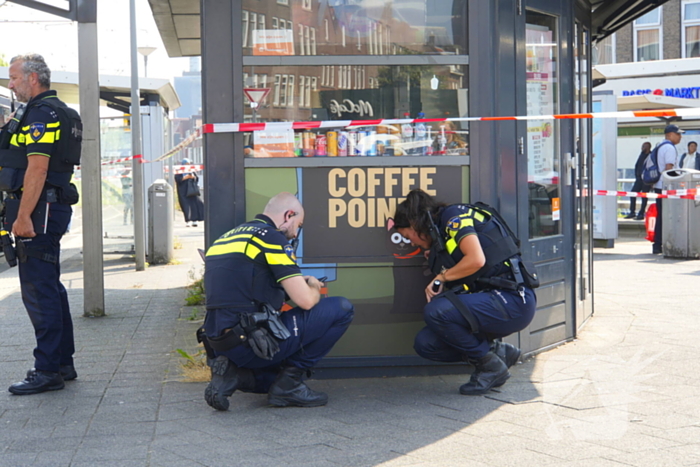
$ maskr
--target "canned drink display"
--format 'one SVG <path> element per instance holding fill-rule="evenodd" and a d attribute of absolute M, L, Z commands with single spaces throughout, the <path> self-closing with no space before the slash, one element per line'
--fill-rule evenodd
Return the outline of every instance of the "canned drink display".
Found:
<path fill-rule="evenodd" d="M 357 152 L 357 132 L 353 131 L 349 131 L 347 135 L 347 143 L 348 147 L 347 152 L 348 152 L 348 156 L 355 156 L 357 155 L 356 150 Z"/>
<path fill-rule="evenodd" d="M 302 148 L 303 148 L 302 143 L 302 134 L 299 132 L 295 132 L 294 137 L 294 152 L 295 156 L 300 157 L 303 155 Z"/>
<path fill-rule="evenodd" d="M 329 157 L 334 157 L 338 156 L 338 132 L 334 131 L 330 131 L 326 133 L 327 143 L 327 153 Z"/>
<path fill-rule="evenodd" d="M 365 140 L 366 142 L 365 147 L 366 145 L 366 155 L 372 157 L 377 155 L 377 131 L 371 131 L 365 132 L 366 136 Z"/>
<path fill-rule="evenodd" d="M 318 134 L 315 139 L 315 156 L 327 156 L 327 139 L 326 135 Z"/>
<path fill-rule="evenodd" d="M 302 136 L 302 153 L 304 157 L 313 157 L 315 154 L 315 135 L 311 132 L 304 132 Z"/>
<path fill-rule="evenodd" d="M 347 132 L 340 132 L 338 136 L 338 156 L 343 157 L 348 156 L 349 150 L 349 140 Z"/>

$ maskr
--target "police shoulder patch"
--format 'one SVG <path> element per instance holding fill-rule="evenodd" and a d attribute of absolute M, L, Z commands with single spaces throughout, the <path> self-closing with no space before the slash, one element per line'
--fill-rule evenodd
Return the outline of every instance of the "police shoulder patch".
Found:
<path fill-rule="evenodd" d="M 450 219 L 447 223 L 447 230 L 456 231 L 458 231 L 461 225 L 461 221 L 459 216 L 455 216 Z"/>
<path fill-rule="evenodd" d="M 288 244 L 284 246 L 284 250 L 287 255 L 293 260 L 296 262 L 297 259 L 295 254 L 293 246 Z"/>
<path fill-rule="evenodd" d="M 46 125 L 42 122 L 36 122 L 29 125 L 29 135 L 34 142 L 38 142 L 42 137 L 45 133 L 46 129 Z"/>

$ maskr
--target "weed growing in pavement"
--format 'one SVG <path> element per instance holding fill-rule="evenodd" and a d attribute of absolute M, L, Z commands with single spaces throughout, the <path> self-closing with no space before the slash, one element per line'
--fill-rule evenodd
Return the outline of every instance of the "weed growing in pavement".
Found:
<path fill-rule="evenodd" d="M 204 305 L 205 303 L 205 295 L 203 279 L 203 269 L 200 273 L 198 279 L 194 267 L 192 267 L 188 272 L 188 277 L 192 283 L 188 287 L 188 295 L 185 300 L 187 306 Z"/>
<path fill-rule="evenodd" d="M 196 321 L 200 319 L 199 313 L 199 309 L 195 307 L 194 307 L 190 315 L 187 319 L 189 321 Z"/>
<path fill-rule="evenodd" d="M 204 349 L 200 349 L 192 355 L 185 351 L 178 348 L 176 350 L 180 356 L 185 360 L 180 363 L 185 382 L 206 382 L 210 381 L 211 373 L 206 361 L 206 353 Z"/>
<path fill-rule="evenodd" d="M 178 249 L 183 249 L 183 246 L 182 242 L 178 236 L 175 236 L 173 242 L 173 248 L 177 250 Z"/>

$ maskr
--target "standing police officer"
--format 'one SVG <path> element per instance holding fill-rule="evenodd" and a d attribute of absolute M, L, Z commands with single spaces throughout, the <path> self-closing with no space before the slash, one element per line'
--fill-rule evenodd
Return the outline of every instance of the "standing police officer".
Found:
<path fill-rule="evenodd" d="M 206 252 L 204 277 L 207 311 L 204 325 L 197 337 L 205 342 L 213 377 L 205 392 L 205 400 L 213 408 L 224 411 L 229 407 L 228 397 L 237 389 L 245 392 L 268 393 L 268 402 L 275 407 L 294 406 L 309 407 L 325 405 L 328 399 L 326 394 L 314 391 L 302 382 L 302 378 L 329 351 L 350 325 L 354 312 L 352 304 L 343 297 L 321 298 L 320 289 L 324 284 L 312 276 L 301 276 L 291 241 L 296 242 L 304 220 L 304 210 L 298 199 L 290 193 L 280 193 L 269 201 L 263 213 L 221 236 Z M 296 304 L 295 308 L 280 314 L 286 296 Z"/>
<path fill-rule="evenodd" d="M 514 346 L 493 340 L 522 330 L 529 325 L 535 313 L 536 298 L 531 286 L 537 287 L 536 274 L 531 274 L 522 264 L 516 240 L 499 215 L 485 206 L 464 204 L 447 206 L 434 200 L 431 196 L 419 189 L 414 189 L 397 208 L 394 219 L 397 230 L 414 245 L 429 251 L 429 262 L 436 279 L 425 290 L 428 303 L 423 310 L 427 326 L 416 337 L 414 347 L 417 353 L 427 359 L 444 362 L 470 361 L 476 368 L 469 381 L 460 387 L 460 393 L 466 395 L 479 395 L 504 384 L 510 376 L 508 368 L 517 362 L 521 351 Z"/>
<path fill-rule="evenodd" d="M 82 133 L 82 126 L 78 114 L 57 98 L 56 92 L 50 90 L 50 71 L 41 55 L 31 54 L 12 57 L 9 73 L 9 88 L 20 102 L 26 102 L 26 107 L 20 107 L 0 135 L 0 189 L 7 194 L 4 200 L 4 230 L 11 230 L 16 240 L 22 298 L 34 328 L 37 342 L 34 352 L 35 364 L 28 372 L 25 380 L 11 385 L 8 391 L 18 395 L 26 395 L 62 389 L 65 381 L 78 377 L 73 365 L 74 342 L 72 321 L 66 291 L 60 280 L 60 241 L 70 222 L 72 211 L 70 205 L 77 202 L 78 192 L 70 182 L 74 165 L 79 164 Z"/>

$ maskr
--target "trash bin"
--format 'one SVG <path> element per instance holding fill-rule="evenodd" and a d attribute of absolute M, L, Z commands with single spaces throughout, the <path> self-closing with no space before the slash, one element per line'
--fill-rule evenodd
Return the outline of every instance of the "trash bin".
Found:
<path fill-rule="evenodd" d="M 663 253 L 664 257 L 695 259 L 700 258 L 700 201 L 691 199 L 671 199 L 663 199 L 663 223 L 662 227 Z M 663 190 L 671 190 L 696 189 L 700 188 L 700 171 L 689 169 L 676 169 L 663 173 L 662 178 Z"/>
<path fill-rule="evenodd" d="M 172 260 L 174 247 L 173 242 L 173 189 L 164 179 L 156 179 L 148 190 L 148 260 L 149 264 L 167 264 Z"/>

